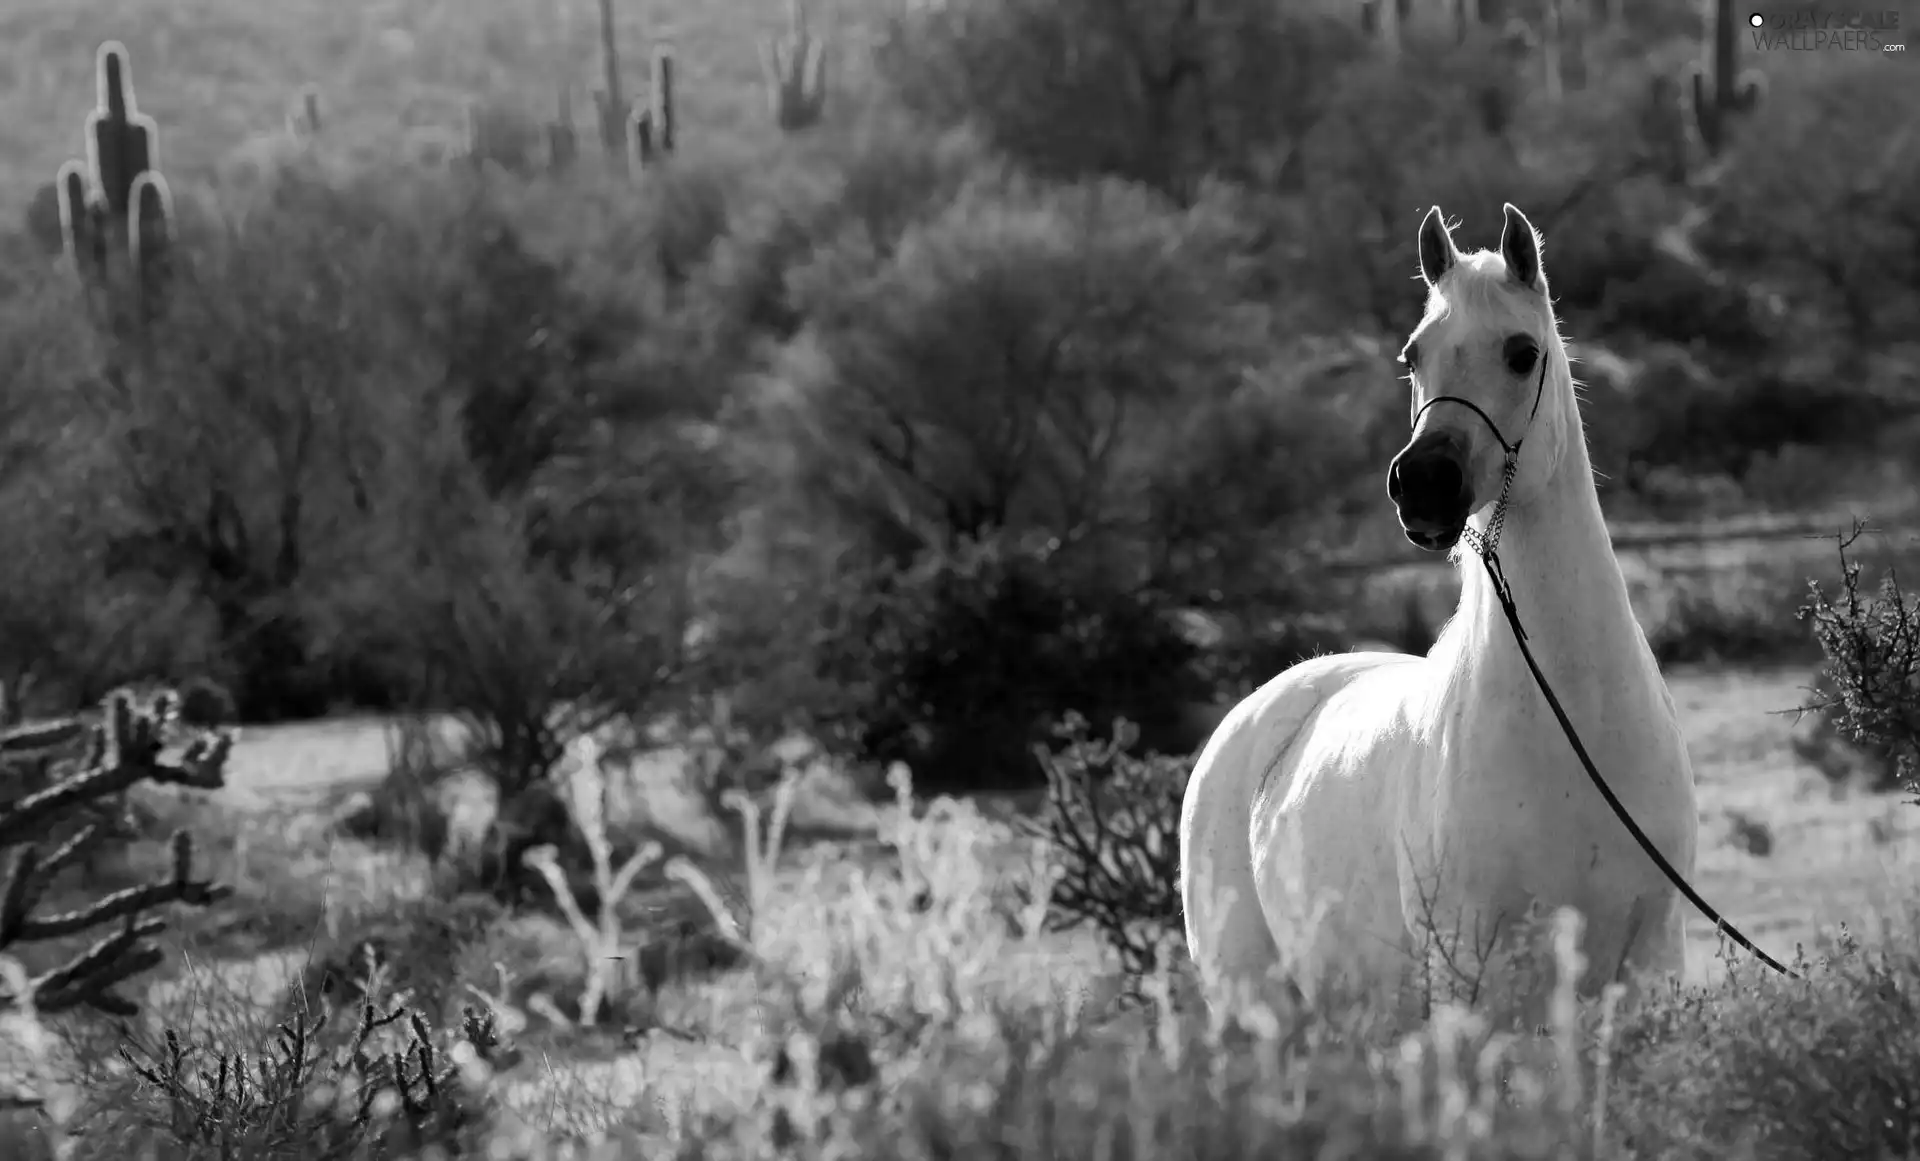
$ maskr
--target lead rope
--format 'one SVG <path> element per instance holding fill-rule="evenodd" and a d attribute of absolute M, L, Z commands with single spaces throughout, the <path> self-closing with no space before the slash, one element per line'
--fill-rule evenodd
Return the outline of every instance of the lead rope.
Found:
<path fill-rule="evenodd" d="M 1800 975 L 1768 954 L 1716 910 L 1686 880 L 1649 839 L 1601 775 L 1560 702 L 1528 647 L 1528 638 L 1496 548 L 1504 525 L 1510 491 L 1517 471 L 1522 438 L 1509 445 L 1486 413 L 1469 401 L 1449 396 L 1436 396 L 1420 410 L 1442 401 L 1461 403 L 1477 413 L 1486 422 L 1505 452 L 1501 491 L 1484 533 L 1468 527 L 1463 536 L 1481 560 L 1527 667 L 1589 779 L 1644 852 L 1691 904 L 1715 924 L 1717 932 L 1742 947 L 1774 972 L 1798 980 Z M 1544 355 L 1533 408 L 1526 425 L 1529 432 L 1544 389 L 1546 362 Z"/>

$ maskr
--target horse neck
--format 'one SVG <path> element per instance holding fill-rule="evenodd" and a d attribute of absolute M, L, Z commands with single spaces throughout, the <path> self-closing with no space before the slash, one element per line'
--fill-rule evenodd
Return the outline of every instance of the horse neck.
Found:
<path fill-rule="evenodd" d="M 1648 674 L 1651 661 L 1635 619 L 1597 496 L 1578 409 L 1566 387 L 1566 441 L 1556 472 L 1538 493 L 1510 506 L 1498 546 L 1501 565 L 1526 631 L 1531 653 L 1570 710 L 1574 702 L 1589 702 Z M 1462 595 L 1456 622 L 1455 677 L 1477 686 L 1532 683 L 1483 562 L 1471 554 L 1462 554 Z M 1476 517 L 1475 526 L 1484 529 L 1485 517 Z"/>

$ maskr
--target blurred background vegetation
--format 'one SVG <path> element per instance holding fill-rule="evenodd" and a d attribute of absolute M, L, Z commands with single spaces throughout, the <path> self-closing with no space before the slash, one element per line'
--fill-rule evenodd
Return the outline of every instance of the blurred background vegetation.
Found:
<path fill-rule="evenodd" d="M 1421 308 L 1411 236 L 1429 204 L 1463 219 L 1463 244 L 1492 245 L 1503 199 L 1531 215 L 1584 383 L 1588 429 L 1610 519 L 1696 530 L 1627 562 L 1649 636 L 1666 659 L 1763 658 L 1811 647 L 1795 621 L 1810 553 L 1702 546 L 1714 529 L 1756 514 L 1910 511 L 1920 437 L 1920 91 L 1908 62 L 1863 52 L 1756 52 L 1725 4 L 1250 0 L 847 0 L 803 15 L 746 3 L 619 3 L 610 65 L 593 5 L 560 3 L 22 1 L 0 16 L 0 195 L 14 206 L 0 248 L 4 684 L 11 713 L 72 708 L 127 680 L 197 676 L 226 686 L 243 721 L 270 722 L 345 710 L 458 710 L 482 726 L 505 791 L 540 782 L 572 730 L 608 714 L 673 723 L 725 719 L 753 739 L 801 728 L 850 759 L 908 761 L 925 792 L 1036 781 L 1028 748 L 1062 712 L 1136 719 L 1150 748 L 1191 749 L 1192 714 L 1310 652 L 1370 639 L 1422 649 L 1447 611 L 1446 574 L 1399 540 L 1380 478 L 1408 418 L 1394 355 Z M 98 42 L 124 43 L 172 197 L 171 277 L 155 310 L 130 319 L 64 257 L 55 170 L 82 150 Z M 621 95 L 608 131 L 608 79 L 622 77 L 652 116 L 653 148 L 637 157 Z M 649 59 L 672 45 L 671 108 L 650 96 Z"/>

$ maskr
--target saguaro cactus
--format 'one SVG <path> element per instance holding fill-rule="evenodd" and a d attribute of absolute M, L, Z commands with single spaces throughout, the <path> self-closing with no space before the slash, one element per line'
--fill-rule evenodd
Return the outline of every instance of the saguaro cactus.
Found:
<path fill-rule="evenodd" d="M 627 106 L 623 96 L 620 72 L 613 0 L 599 0 L 600 28 L 600 50 L 603 88 L 595 94 L 603 145 L 610 155 L 620 156 L 625 143 L 622 121 L 626 114 Z"/>
<path fill-rule="evenodd" d="M 555 119 L 546 125 L 549 169 L 555 172 L 563 172 L 571 167 L 578 155 L 578 141 L 573 121 L 571 84 L 563 80 L 557 86 Z"/>
<path fill-rule="evenodd" d="M 677 143 L 677 132 L 673 59 L 669 48 L 661 46 L 654 52 L 648 99 L 644 103 L 637 101 L 629 112 L 625 126 L 628 154 L 636 163 L 644 165 L 672 153 Z"/>
<path fill-rule="evenodd" d="M 324 125 L 320 93 L 315 87 L 308 86 L 302 89 L 297 102 L 288 111 L 286 118 L 288 135 L 297 141 L 310 142 L 319 137 Z"/>
<path fill-rule="evenodd" d="M 107 261 L 108 230 L 104 203 L 91 196 L 88 167 L 80 161 L 70 160 L 60 166 L 56 180 L 60 226 L 65 254 L 82 272 L 97 272 Z"/>
<path fill-rule="evenodd" d="M 138 112 L 126 49 L 119 42 L 107 41 L 98 48 L 96 77 L 97 105 L 87 118 L 86 126 L 89 160 L 110 213 L 123 216 L 127 211 L 135 177 L 158 166 L 158 127 L 152 118 Z"/>
<path fill-rule="evenodd" d="M 137 276 L 136 286 L 149 296 L 158 290 L 172 236 L 172 198 L 158 166 L 159 139 L 157 122 L 138 111 L 126 48 L 116 41 L 106 41 L 99 47 L 96 60 L 96 106 L 86 119 L 87 163 L 71 160 L 63 164 L 56 180 L 64 248 L 83 275 L 104 280 L 114 243 L 122 244 Z"/>
<path fill-rule="evenodd" d="M 1707 70 L 1697 65 L 1691 73 L 1691 106 L 1699 137 L 1709 156 L 1718 157 L 1727 142 L 1731 123 L 1736 117 L 1750 113 L 1757 107 L 1764 93 L 1765 76 L 1755 70 L 1738 71 L 1736 28 L 1738 19 L 1733 0 L 1707 0 L 1712 5 L 1706 16 L 1708 42 Z"/>
<path fill-rule="evenodd" d="M 1483 21 L 1482 6 L 1480 0 L 1453 0 L 1452 11 L 1456 41 L 1463 44 L 1469 40 Z"/>
<path fill-rule="evenodd" d="M 653 56 L 650 88 L 651 114 L 657 147 L 663 155 L 672 153 L 677 146 L 677 113 L 674 88 L 675 67 L 671 47 L 662 45 L 656 48 Z"/>
<path fill-rule="evenodd" d="M 1360 9 L 1360 21 L 1363 32 L 1369 35 L 1389 54 L 1399 53 L 1403 39 L 1403 18 L 1406 14 L 1399 0 L 1363 0 Z"/>
<path fill-rule="evenodd" d="M 761 59 L 771 112 L 778 127 L 785 131 L 796 131 L 817 124 L 823 116 L 827 92 L 825 42 L 811 36 L 803 0 L 788 0 L 788 35 L 784 38 L 769 38 L 761 44 Z"/>

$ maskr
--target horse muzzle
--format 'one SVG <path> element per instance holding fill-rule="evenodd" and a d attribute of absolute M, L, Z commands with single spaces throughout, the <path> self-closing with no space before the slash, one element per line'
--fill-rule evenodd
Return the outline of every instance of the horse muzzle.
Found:
<path fill-rule="evenodd" d="M 1420 435 L 1395 457 L 1388 470 L 1388 490 L 1405 535 L 1414 546 L 1430 551 L 1448 551 L 1460 540 L 1472 509 L 1472 488 L 1468 478 L 1466 450 L 1457 438 L 1443 431 Z"/>

